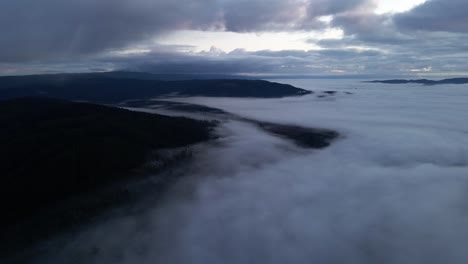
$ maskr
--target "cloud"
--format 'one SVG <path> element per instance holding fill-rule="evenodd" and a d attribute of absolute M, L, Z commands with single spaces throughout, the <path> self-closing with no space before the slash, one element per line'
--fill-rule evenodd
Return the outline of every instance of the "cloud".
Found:
<path fill-rule="evenodd" d="M 402 14 L 376 14 L 376 0 L 237 0 L 209 0 L 205 1 L 185 0 L 178 1 L 166 0 L 94 0 L 72 1 L 44 0 L 40 2 L 31 0 L 1 1 L 0 31 L 0 74 L 57 72 L 62 71 L 88 71 L 92 69 L 128 69 L 180 73 L 248 73 L 324 75 L 344 71 L 348 74 L 407 74 L 410 69 L 433 68 L 432 73 L 444 72 L 449 74 L 468 70 L 464 61 L 468 53 L 466 44 L 468 37 L 465 27 L 464 1 L 456 0 L 442 1 L 432 0 Z M 342 39 L 313 39 L 313 33 L 308 41 L 314 49 L 320 46 L 323 50 L 295 50 L 246 52 L 241 49 L 228 53 L 223 51 L 195 52 L 190 42 L 164 46 L 157 43 L 167 34 L 178 30 L 227 31 L 242 33 L 281 32 L 314 32 L 331 29 L 343 31 Z M 239 33 L 239 48 L 247 46 Z"/>
<path fill-rule="evenodd" d="M 346 36 L 351 36 L 359 41 L 376 44 L 394 44 L 401 45 L 412 39 L 412 38 L 401 33 L 394 27 L 393 23 L 392 16 L 386 14 L 380 15 L 370 12 L 364 13 L 355 13 L 339 15 L 332 20 L 332 25 L 339 28 L 343 29 Z"/>
<path fill-rule="evenodd" d="M 287 30 L 306 30 L 322 28 L 326 25 L 319 17 L 334 15 L 364 7 L 373 7 L 372 1 L 366 0 L 350 0 L 346 1 L 336 0 L 257 0 L 253 1 L 249 0 L 242 0 L 238 1 L 224 1 L 226 4 L 223 11 L 226 30 L 231 31 L 239 32 Z"/>
<path fill-rule="evenodd" d="M 50 0 L 39 1 L 29 0 L 21 0 L 17 1 L 1 1 L 0 6 L 2 13 L 0 20 L 0 61 L 21 61 L 67 57 L 75 55 L 92 54 L 115 48 L 120 48 L 133 43 L 149 40 L 155 35 L 169 30 L 181 28 L 200 28 L 207 29 L 215 26 L 216 14 L 205 7 L 215 4 L 210 0 L 201 2 L 185 0 L 175 2 L 167 0 L 135 0 L 131 1 L 121 0 L 94 0 L 72 1 Z"/>
<path fill-rule="evenodd" d="M 295 75 L 299 74 L 320 75 L 325 75 L 338 72 L 333 70 L 339 69 L 344 70 L 349 73 L 364 73 L 364 68 L 360 63 L 366 61 L 378 60 L 384 54 L 375 50 L 341 49 L 309 50 L 311 51 L 290 50 L 274 51 L 266 50 L 253 52 L 240 49 L 227 53 L 213 48 L 211 52 L 189 53 L 158 53 L 156 52 L 139 56 L 125 56 L 109 58 L 103 58 L 103 61 L 112 61 L 118 68 L 158 73 L 181 73 L 185 74 L 189 73 L 202 74 L 278 74 Z M 357 72 L 360 68 L 362 72 Z"/>
<path fill-rule="evenodd" d="M 366 61 L 361 58 L 356 59 L 368 70 L 376 72 L 391 72 L 403 74 L 406 72 L 422 74 L 432 73 L 449 75 L 456 72 L 463 74 L 468 68 L 462 63 L 466 58 L 468 49 L 465 44 L 468 39 L 466 32 L 458 29 L 466 17 L 457 10 L 462 10 L 465 3 L 461 1 L 442 1 L 432 0 L 401 14 L 377 14 L 368 10 L 339 14 L 333 17 L 331 25 L 343 30 L 345 36 L 341 39 L 310 40 L 308 41 L 326 49 L 345 49 L 351 47 L 358 47 L 366 49 L 374 49 L 380 51 L 382 55 L 375 61 Z M 431 71 L 415 71 L 411 69 L 425 69 L 431 69 Z"/>
<path fill-rule="evenodd" d="M 64 58 L 76 56 L 91 55 L 112 49 L 121 48 L 151 40 L 156 36 L 173 30 L 184 29 L 211 30 L 221 30 L 241 32 L 248 32 L 308 29 L 323 25 L 317 20 L 320 16 L 335 14 L 365 4 L 367 0 L 340 1 L 336 0 L 256 0 L 252 1 L 214 0 L 199 1 L 193 0 L 182 0 L 178 1 L 166 0 L 89 0 L 77 1 L 45 0 L 41 1 L 29 0 L 19 0 L 17 1 L 1 1 L 0 6 L 1 13 L 0 20 L 0 62 L 12 62 Z"/>
<path fill-rule="evenodd" d="M 396 16 L 395 21 L 398 27 L 404 30 L 440 31 L 447 32 L 453 32 L 468 33 L 468 29 L 466 26 L 468 23 L 468 17 L 465 12 L 468 8 L 468 2 L 463 0 L 430 0 L 408 12 Z"/>
<path fill-rule="evenodd" d="M 380 43 L 377 45 L 351 37 L 347 37 L 341 40 L 330 40 L 316 42 L 323 48 L 318 50 L 287 50 L 273 51 L 269 50 L 249 51 L 242 49 L 237 49 L 231 52 L 226 52 L 213 47 L 210 51 L 194 52 L 191 46 L 157 46 L 152 48 L 145 46 L 132 50 L 114 51 L 89 58 L 58 60 L 25 64 L 19 63 L 0 63 L 0 70 L 6 74 L 16 74 L 70 72 L 79 72 L 121 70 L 141 71 L 165 74 L 241 74 L 264 75 L 315 75 L 319 76 L 334 75 L 363 75 L 385 77 L 403 77 L 407 75 L 411 78 L 415 75 L 445 73 L 449 75 L 461 75 L 468 70 L 463 52 L 468 50 L 463 45 L 468 39 L 454 35 L 449 37 L 434 36 L 423 41 L 411 40 L 402 45 Z M 431 67 L 432 71 L 411 71 L 411 69 L 421 69 Z M 429 54 L 438 60 L 434 60 L 427 56 Z"/>

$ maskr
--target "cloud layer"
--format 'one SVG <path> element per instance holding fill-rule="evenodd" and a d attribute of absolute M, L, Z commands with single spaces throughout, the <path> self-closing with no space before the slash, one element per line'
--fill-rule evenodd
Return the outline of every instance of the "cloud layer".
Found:
<path fill-rule="evenodd" d="M 432 31 L 451 32 L 457 32 L 468 33 L 467 27 L 465 26 L 468 22 L 468 16 L 465 14 L 468 7 L 468 3 L 463 0 L 431 0 L 417 7 L 410 12 L 398 15 L 395 20 L 398 26 L 403 29 L 412 30 Z"/>
<path fill-rule="evenodd" d="M 394 14 L 390 13 L 380 14 L 375 13 L 379 0 L 250 0 L 209 0 L 205 1 L 185 0 L 181 1 L 157 0 L 100 0 L 69 1 L 45 0 L 41 2 L 30 0 L 0 2 L 0 74 L 15 73 L 66 71 L 89 71 L 95 69 L 141 69 L 172 73 L 196 71 L 203 73 L 226 73 L 293 74 L 326 75 L 334 71 L 341 71 L 350 74 L 371 74 L 402 75 L 414 73 L 413 69 L 431 68 L 433 72 L 447 75 L 468 72 L 464 62 L 467 54 L 466 42 L 468 38 L 464 11 L 468 8 L 466 0 L 430 0 L 407 12 Z M 312 36 L 304 41 L 311 45 L 311 51 L 295 51 L 289 50 L 273 52 L 266 46 L 264 51 L 218 53 L 215 59 L 212 52 L 197 52 L 191 51 L 189 42 L 173 46 L 163 46 L 157 42 L 167 34 L 182 30 L 194 30 L 216 32 L 260 33 L 265 32 L 320 32 L 331 29 L 342 30 L 343 36 L 338 38 L 318 39 Z M 240 34 L 238 41 L 240 50 L 245 47 Z M 186 45 L 188 49 L 181 51 L 179 45 Z"/>
<path fill-rule="evenodd" d="M 18 1 L 3 1 L 0 6 L 2 14 L 0 18 L 0 44 L 0 61 L 17 61 L 95 53 L 114 48 L 121 48 L 127 45 L 147 40 L 165 32 L 180 29 L 220 30 L 243 32 L 300 29 L 318 25 L 315 20 L 320 16 L 342 12 L 361 4 L 366 0 L 347 1 L 345 5 L 336 0 L 331 1 L 317 0 L 313 1 L 295 0 L 261 0 L 251 1 L 213 0 L 203 1 L 185 0 L 181 1 L 159 0 L 101 0 L 68 1 L 46 0 L 39 2 L 32 0 L 20 0 Z"/>

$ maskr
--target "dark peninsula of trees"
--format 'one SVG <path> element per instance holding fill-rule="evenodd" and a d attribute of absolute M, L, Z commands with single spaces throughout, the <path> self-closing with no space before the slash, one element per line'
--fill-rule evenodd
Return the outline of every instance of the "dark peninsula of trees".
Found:
<path fill-rule="evenodd" d="M 289 96 L 302 96 L 311 92 L 290 85 L 258 80 L 225 79 L 211 80 L 185 80 L 171 81 L 155 80 L 144 74 L 132 74 L 116 73 L 112 74 L 94 73 L 87 74 L 61 74 L 18 76 L 0 77 L 0 99 L 8 99 L 20 97 L 45 97 L 103 103 L 115 103 L 127 100 L 144 99 L 158 97 L 181 96 L 237 97 L 272 98 L 277 98 Z"/>

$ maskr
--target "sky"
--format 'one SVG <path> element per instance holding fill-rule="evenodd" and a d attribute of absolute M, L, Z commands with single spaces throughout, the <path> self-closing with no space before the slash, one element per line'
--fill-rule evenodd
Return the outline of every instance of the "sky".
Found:
<path fill-rule="evenodd" d="M 62 0 L 22 0 L 8 1 L 0 0 L 0 75 L 125 70 L 159 73 L 202 74 L 291 75 L 328 76 L 428 76 L 439 77 L 468 75 L 468 67 L 465 62 L 468 57 L 468 11 L 468 0 L 410 0 L 402 1 L 380 0 L 132 0 L 84 0 L 80 1 Z"/>

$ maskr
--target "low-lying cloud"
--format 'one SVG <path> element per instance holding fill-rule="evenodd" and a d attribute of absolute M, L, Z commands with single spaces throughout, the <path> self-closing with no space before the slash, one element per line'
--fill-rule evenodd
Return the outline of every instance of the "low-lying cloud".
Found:
<path fill-rule="evenodd" d="M 319 98 L 320 93 L 298 98 L 272 99 L 261 100 L 197 98 L 189 101 L 217 107 L 251 118 L 275 122 L 334 129 L 340 132 L 344 137 L 325 150 L 315 151 L 299 149 L 289 142 L 266 134 L 247 124 L 239 122 L 228 122 L 218 131 L 224 136 L 217 144 L 200 152 L 187 180 L 191 184 L 181 183 L 168 198 L 163 205 L 142 215 L 133 215 L 103 223 L 72 239 L 45 262 L 50 263 L 264 263 L 466 263 L 468 258 L 465 246 L 468 242 L 467 209 L 468 127 L 465 121 L 467 91 L 465 86 L 445 87 L 388 86 L 375 84 L 305 81 L 297 80 L 295 85 L 315 90 L 338 90 L 337 95 Z"/>

